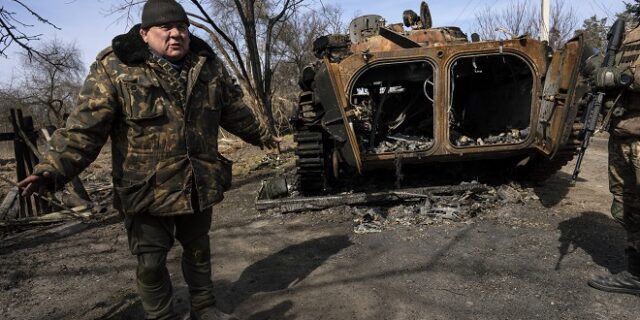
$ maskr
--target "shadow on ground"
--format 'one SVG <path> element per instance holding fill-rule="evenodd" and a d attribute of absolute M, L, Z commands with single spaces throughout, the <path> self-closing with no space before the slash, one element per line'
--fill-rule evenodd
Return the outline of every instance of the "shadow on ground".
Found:
<path fill-rule="evenodd" d="M 219 308 L 227 312 L 231 312 L 240 304 L 255 294 L 265 292 L 273 292 L 286 289 L 292 285 L 303 280 L 329 258 L 343 249 L 353 245 L 346 235 L 323 237 L 306 241 L 299 244 L 289 246 L 251 265 L 244 270 L 237 281 L 231 284 L 227 283 L 215 283 L 215 287 L 219 297 L 226 297 L 219 302 Z M 254 315 L 251 319 L 282 319 L 277 316 L 282 315 L 292 307 L 282 304 L 271 309 Z"/>
<path fill-rule="evenodd" d="M 561 200 L 565 199 L 571 187 L 570 185 L 571 175 L 564 172 L 558 172 L 543 183 L 538 184 L 534 186 L 533 190 L 540 200 L 540 202 L 544 207 L 549 208 L 558 204 Z M 579 177 L 577 183 L 584 183 L 585 180 Z"/>
<path fill-rule="evenodd" d="M 287 300 L 282 302 L 270 309 L 256 313 L 246 319 L 249 320 L 293 320 L 296 318 L 295 315 L 286 315 L 286 313 L 293 307 L 293 303 L 289 300 Z"/>
<path fill-rule="evenodd" d="M 72 222 L 61 225 L 56 225 L 52 227 L 45 227 L 39 228 L 40 232 L 20 235 L 8 241 L 4 241 L 0 246 L 0 256 L 8 254 L 15 251 L 32 249 L 44 244 L 48 244 L 54 242 L 59 242 L 65 239 L 84 232 L 91 232 L 89 231 L 106 225 L 121 223 L 121 220 L 117 215 L 104 221 L 92 222 L 88 223 Z"/>
<path fill-rule="evenodd" d="M 233 283 L 223 282 L 215 282 L 214 287 L 218 297 L 225 297 L 218 302 L 218 306 L 221 310 L 230 313 L 240 304 L 256 293 L 277 291 L 285 289 L 296 283 L 301 281 L 333 255 L 353 244 L 346 235 L 323 237 L 292 245 L 251 265 L 244 270 L 237 281 Z M 124 297 L 116 304 L 109 308 L 99 319 L 105 320 L 128 319 L 141 319 L 143 315 L 142 307 L 136 294 L 131 294 Z M 269 309 L 257 312 L 248 319 L 253 320 L 261 320 L 272 319 L 285 320 L 294 318 L 286 315 L 293 305 L 292 301 L 285 301 Z M 181 288 L 184 292 L 176 292 L 175 296 L 183 296 L 188 299 L 187 287 Z M 97 305 L 93 308 L 103 308 L 110 304 L 105 302 Z"/>
<path fill-rule="evenodd" d="M 574 252 L 578 249 L 584 250 L 592 259 L 594 263 L 606 268 L 612 273 L 616 273 L 625 270 L 624 255 L 625 240 L 626 234 L 623 228 L 616 222 L 608 216 L 599 212 L 588 211 L 580 214 L 582 215 L 561 222 L 558 227 L 561 233 L 559 240 L 560 244 L 559 248 L 559 257 L 556 266 L 556 270 L 560 270 L 563 259 Z"/>

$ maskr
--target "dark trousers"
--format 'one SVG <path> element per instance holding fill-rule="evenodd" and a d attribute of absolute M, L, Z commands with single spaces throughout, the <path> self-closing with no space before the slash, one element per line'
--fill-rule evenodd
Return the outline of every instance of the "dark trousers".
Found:
<path fill-rule="evenodd" d="M 137 256 L 138 263 L 136 275 L 137 279 L 137 287 L 147 319 L 176 319 L 177 316 L 173 310 L 172 299 L 172 286 L 166 264 L 167 254 L 173 245 L 176 238 L 183 248 L 181 263 L 183 276 L 189 288 L 192 310 L 199 310 L 215 304 L 211 274 L 211 265 L 209 239 L 208 233 L 211 225 L 212 210 L 210 208 L 201 212 L 186 215 L 163 217 L 158 217 L 146 215 L 126 216 L 125 221 L 131 253 Z"/>

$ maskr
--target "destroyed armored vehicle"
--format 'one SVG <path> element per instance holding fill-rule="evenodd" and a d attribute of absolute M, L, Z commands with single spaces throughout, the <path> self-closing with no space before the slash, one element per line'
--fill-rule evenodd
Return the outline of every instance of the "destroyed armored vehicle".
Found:
<path fill-rule="evenodd" d="M 308 194 L 328 191 L 333 183 L 380 168 L 393 168 L 398 162 L 428 166 L 434 163 L 461 162 L 501 159 L 525 172 L 531 179 L 542 180 L 554 173 L 574 157 L 580 142 L 582 98 L 589 88 L 579 70 L 593 50 L 584 46 L 581 36 L 572 39 L 560 50 L 555 51 L 544 42 L 525 36 L 499 41 L 483 41 L 474 33 L 470 40 L 458 27 L 432 27 L 428 5 L 423 1 L 419 15 L 410 10 L 404 11 L 403 24 L 387 24 L 380 15 L 367 15 L 356 18 L 351 22 L 348 35 L 337 34 L 320 37 L 314 43 L 314 53 L 319 60 L 303 70 L 299 81 L 301 89 L 297 114 L 292 120 L 295 130 L 298 183 L 300 191 Z"/>

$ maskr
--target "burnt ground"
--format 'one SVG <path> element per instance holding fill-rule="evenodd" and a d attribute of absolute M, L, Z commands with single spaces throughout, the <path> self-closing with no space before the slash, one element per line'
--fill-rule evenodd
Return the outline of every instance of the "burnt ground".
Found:
<path fill-rule="evenodd" d="M 606 138 L 596 137 L 587 153 L 580 181 L 571 189 L 568 183 L 573 164 L 568 165 L 543 185 L 521 188 L 522 197 L 517 201 L 502 201 L 465 219 L 438 219 L 425 223 L 406 223 L 387 215 L 378 231 L 355 233 L 366 208 L 344 208 L 284 215 L 276 212 L 257 212 L 254 208 L 254 198 L 262 178 L 283 171 L 260 163 L 261 150 L 237 146 L 227 150 L 238 163 L 233 188 L 214 210 L 214 224 L 210 233 L 213 252 L 213 275 L 220 307 L 228 311 L 233 310 L 243 319 L 259 320 L 328 319 L 636 319 L 640 311 L 639 297 L 604 293 L 587 287 L 586 280 L 592 275 L 623 270 L 624 231 L 608 216 L 610 197 L 607 187 L 606 162 Z M 4 234 L 0 240 L 0 319 L 142 319 L 142 311 L 134 286 L 135 258 L 128 253 L 123 226 L 116 216 L 103 221 L 86 224 L 71 223 L 35 228 L 17 233 Z M 176 246 L 169 256 L 169 268 L 174 280 L 177 309 L 187 313 L 187 290 L 179 270 L 180 247 Z"/>

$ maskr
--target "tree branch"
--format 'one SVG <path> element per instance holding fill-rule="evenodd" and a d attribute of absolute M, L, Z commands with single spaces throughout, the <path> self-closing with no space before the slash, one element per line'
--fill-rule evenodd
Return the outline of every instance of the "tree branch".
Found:
<path fill-rule="evenodd" d="M 242 79 L 239 80 L 245 85 L 247 90 L 250 94 L 255 95 L 255 89 L 252 85 L 248 78 L 245 77 L 246 71 L 242 63 L 239 63 L 241 69 L 238 68 L 222 45 L 213 30 L 210 29 L 205 25 L 190 19 L 190 23 L 194 26 L 203 30 L 208 33 L 214 44 L 222 54 L 230 67 L 236 75 L 242 75 Z M 188 15 L 199 19 L 204 20 L 204 18 L 198 16 L 190 13 Z"/>
<path fill-rule="evenodd" d="M 63 30 L 44 18 L 34 11 L 29 7 L 24 4 L 19 0 L 12 0 L 12 1 L 17 3 L 24 8 L 30 13 L 34 16 L 41 22 L 45 24 L 47 24 L 58 30 Z"/>
<path fill-rule="evenodd" d="M 249 76 L 244 66 L 244 61 L 236 45 L 215 23 L 207 13 L 202 6 L 197 0 L 191 0 L 198 8 L 200 12 L 204 15 L 205 19 L 213 28 L 217 33 L 221 35 L 224 40 L 231 46 L 242 72 L 243 77 L 245 78 L 247 82 L 251 82 Z"/>

